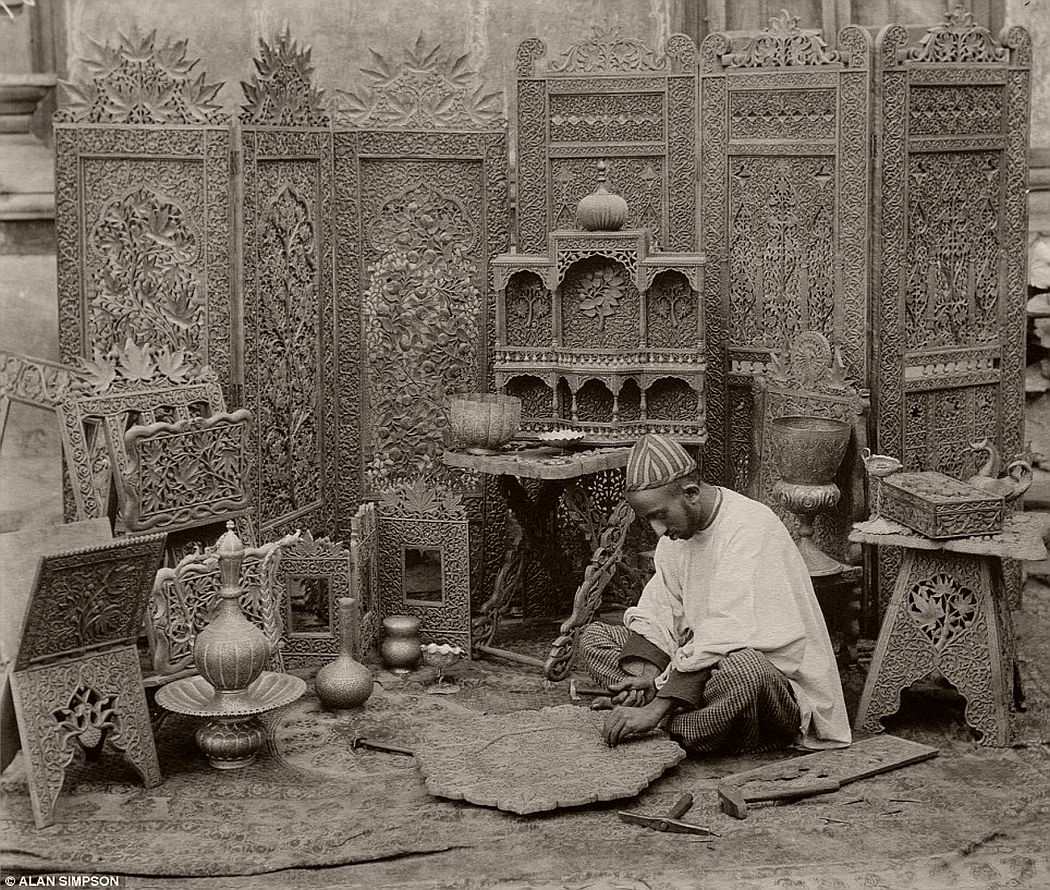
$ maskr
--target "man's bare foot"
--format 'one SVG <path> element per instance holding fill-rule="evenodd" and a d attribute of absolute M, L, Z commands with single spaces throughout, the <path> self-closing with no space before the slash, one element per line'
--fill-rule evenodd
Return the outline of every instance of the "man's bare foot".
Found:
<path fill-rule="evenodd" d="M 605 710 L 610 710 L 615 706 L 611 698 L 607 696 L 599 696 L 592 700 L 589 708 L 596 711 Z"/>

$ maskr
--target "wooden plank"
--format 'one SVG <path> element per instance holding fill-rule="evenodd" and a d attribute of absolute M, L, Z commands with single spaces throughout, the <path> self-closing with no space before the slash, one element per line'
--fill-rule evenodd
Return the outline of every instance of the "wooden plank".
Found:
<path fill-rule="evenodd" d="M 739 786 L 773 782 L 782 788 L 811 785 L 816 778 L 829 778 L 837 780 L 842 786 L 873 776 L 934 758 L 940 753 L 937 748 L 890 735 L 882 734 L 859 741 L 847 748 L 830 749 L 788 759 L 725 777 L 721 784 Z"/>

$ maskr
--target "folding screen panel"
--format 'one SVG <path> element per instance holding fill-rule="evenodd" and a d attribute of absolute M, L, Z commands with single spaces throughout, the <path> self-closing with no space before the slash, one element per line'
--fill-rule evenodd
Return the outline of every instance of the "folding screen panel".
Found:
<path fill-rule="evenodd" d="M 874 322 L 876 434 L 879 451 L 901 458 L 907 471 L 935 470 L 963 480 L 976 472 L 985 455 L 969 449 L 969 442 L 988 436 L 1004 458 L 1012 458 L 1023 449 L 1024 403 L 1028 130 L 1031 42 L 1023 27 L 1009 28 L 998 41 L 959 9 L 910 45 L 907 30 L 898 24 L 883 28 L 877 39 L 879 105 L 876 110 L 878 149 L 875 213 Z M 899 557 L 886 552 L 880 567 L 881 600 L 887 600 Z"/>
<path fill-rule="evenodd" d="M 828 45 L 819 31 L 800 29 L 796 18 L 784 12 L 761 34 L 742 37 L 711 33 L 701 47 L 701 244 L 706 256 L 704 290 L 707 348 L 707 412 L 709 439 L 703 455 L 703 473 L 709 481 L 745 490 L 754 471 L 752 376 L 769 365 L 770 355 L 805 330 L 820 333 L 841 351 L 849 375 L 863 386 L 868 374 L 866 345 L 868 265 L 870 39 L 861 27 L 842 28 L 836 49 Z"/>
<path fill-rule="evenodd" d="M 246 100 L 242 113 L 243 180 L 237 182 L 243 216 L 243 303 L 242 322 L 243 386 L 242 403 L 255 414 L 249 473 L 264 538 L 297 528 L 309 528 L 318 535 L 330 534 L 335 524 L 336 487 L 341 477 L 339 442 L 340 413 L 336 335 L 342 321 L 334 303 L 332 264 L 332 132 L 321 104 L 322 94 L 313 87 L 309 48 L 301 49 L 286 31 L 269 44 L 261 40 L 251 81 L 243 84 Z M 347 344 L 356 359 L 357 344 Z M 348 524 L 352 508 L 342 517 Z"/>
<path fill-rule="evenodd" d="M 97 46 L 94 58 L 83 60 L 91 81 L 66 86 L 66 102 L 56 116 L 55 143 L 60 347 L 64 361 L 121 348 L 127 339 L 178 354 L 196 366 L 208 365 L 215 371 L 229 399 L 231 386 L 229 134 L 219 107 L 212 100 L 222 84 L 206 84 L 204 75 L 190 76 L 196 61 L 186 59 L 186 41 L 157 46 L 154 32 L 144 36 L 134 32 L 113 46 Z"/>

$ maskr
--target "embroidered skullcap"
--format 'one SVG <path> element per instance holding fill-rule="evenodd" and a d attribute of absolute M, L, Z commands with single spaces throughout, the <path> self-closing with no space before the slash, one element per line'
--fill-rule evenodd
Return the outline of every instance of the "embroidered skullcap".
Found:
<path fill-rule="evenodd" d="M 626 491 L 637 491 L 658 488 L 684 477 L 696 470 L 696 463 L 678 442 L 663 435 L 652 433 L 645 435 L 635 443 L 630 453 L 626 470 Z"/>

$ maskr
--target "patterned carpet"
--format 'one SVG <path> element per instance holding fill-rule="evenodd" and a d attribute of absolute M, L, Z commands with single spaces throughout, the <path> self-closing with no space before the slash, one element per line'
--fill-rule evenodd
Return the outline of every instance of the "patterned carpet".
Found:
<path fill-rule="evenodd" d="M 172 718 L 157 735 L 164 785 L 147 791 L 116 753 L 106 753 L 100 763 L 73 765 L 58 805 L 56 826 L 35 830 L 19 756 L 0 782 L 0 866 L 4 873 L 70 871 L 130 874 L 129 887 L 172 890 L 322 887 L 456 888 L 460 890 L 654 890 L 661 888 L 799 888 L 827 890 L 862 888 L 977 888 L 1050 886 L 1045 840 L 1050 834 L 1050 691 L 1044 666 L 1050 651 L 1050 587 L 1028 602 L 1019 630 L 1031 708 L 1021 722 L 1018 748 L 982 749 L 971 743 L 954 702 L 941 707 L 927 695 L 891 728 L 897 733 L 941 748 L 940 758 L 790 806 L 756 808 L 745 822 L 719 813 L 714 789 L 720 777 L 774 759 L 766 757 L 684 761 L 630 802 L 630 810 L 663 812 L 686 790 L 697 800 L 686 818 L 710 827 L 721 836 L 710 842 L 653 832 L 619 822 L 616 802 L 527 818 L 428 796 L 412 758 L 351 748 L 355 735 L 412 746 L 425 728 L 446 726 L 451 733 L 465 717 L 567 703 L 566 690 L 513 667 L 479 661 L 463 668 L 458 695 L 427 695 L 419 684 L 386 682 L 358 713 L 325 713 L 311 694 L 270 719 L 268 748 L 255 765 L 239 771 L 212 771 L 195 748 L 192 723 Z"/>

